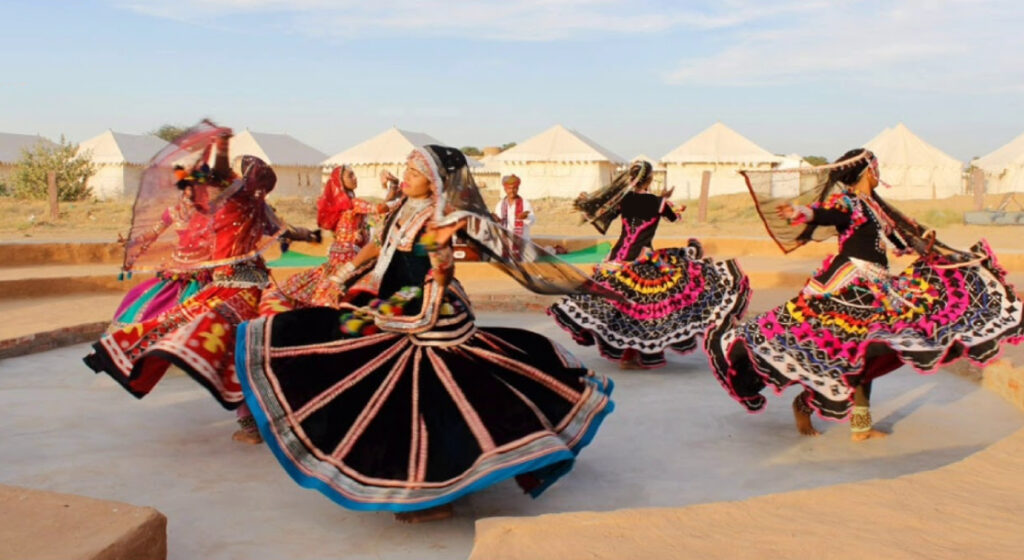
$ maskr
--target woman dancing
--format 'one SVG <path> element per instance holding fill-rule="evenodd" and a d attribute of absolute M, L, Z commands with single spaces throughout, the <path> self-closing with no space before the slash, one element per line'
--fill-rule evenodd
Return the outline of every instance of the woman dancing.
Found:
<path fill-rule="evenodd" d="M 172 365 L 178 366 L 211 392 L 215 399 L 227 409 L 237 409 L 241 429 L 232 436 L 239 441 L 259 443 L 259 436 L 251 417 L 243 406 L 243 398 L 234 367 L 234 349 L 235 327 L 244 320 L 256 317 L 260 293 L 268 282 L 268 273 L 260 252 L 278 237 L 287 234 L 295 238 L 309 238 L 310 232 L 284 226 L 265 202 L 265 196 L 275 187 L 276 175 L 263 161 L 251 156 L 242 156 L 238 173 L 233 172 L 227 162 L 227 143 L 231 132 L 205 121 L 159 153 L 144 176 L 140 190 L 155 191 L 148 186 L 166 175 L 166 165 L 185 156 L 189 150 L 210 142 L 217 143 L 217 161 L 211 172 L 216 179 L 210 183 L 212 212 L 208 232 L 212 245 L 209 258 L 194 266 L 211 269 L 211 282 L 191 298 L 154 318 L 131 324 L 103 336 L 93 347 L 94 352 L 84 358 L 85 363 L 96 372 L 104 371 L 136 397 L 141 398 L 148 394 Z M 230 184 L 220 192 L 214 192 L 215 185 Z M 151 249 L 137 256 L 153 258 Z M 136 212 L 144 212 L 146 205 L 136 205 Z"/>
<path fill-rule="evenodd" d="M 196 167 L 190 172 L 177 165 L 174 170 L 176 186 L 180 193 L 178 200 L 161 214 L 158 222 L 148 231 L 133 239 L 130 246 L 127 239 L 123 240 L 126 246 L 126 255 L 123 271 L 130 272 L 138 255 L 145 252 L 168 230 L 173 230 L 176 240 L 169 262 L 157 271 L 154 277 L 139 284 L 129 291 L 118 306 L 108 332 L 116 331 L 129 324 L 141 322 L 155 317 L 195 295 L 210 279 L 209 270 L 195 269 L 193 265 L 210 260 L 209 220 L 207 204 L 206 181 L 209 177 L 209 169 L 202 157 Z"/>
<path fill-rule="evenodd" d="M 838 235 L 839 251 L 825 261 L 796 297 L 777 308 L 737 325 L 721 325 L 704 341 L 713 372 L 729 394 L 751 412 L 760 412 L 767 402 L 761 391 L 769 384 L 777 395 L 794 383 L 805 388 L 792 403 L 798 432 L 805 435 L 819 434 L 810 421 L 812 413 L 831 420 L 850 419 L 851 436 L 856 442 L 886 435 L 873 427 L 869 406 L 872 380 L 907 364 L 926 374 L 961 357 L 982 364 L 998 355 L 1001 342 L 1019 343 L 1024 335 L 1021 303 L 984 240 L 965 252 L 957 251 L 935 240 L 934 231 L 927 230 L 886 203 L 875 189 L 879 183 L 878 161 L 870 151 L 856 148 L 843 155 L 834 164 L 796 170 L 743 172 L 768 232 L 786 253 L 809 241 Z M 899 253 L 916 253 L 918 258 L 897 276 L 889 273 L 885 242 L 891 243 Z M 773 186 L 798 179 L 801 190 L 796 202 L 772 197 Z"/>
<path fill-rule="evenodd" d="M 329 250 L 327 262 L 292 276 L 282 283 L 270 288 L 263 294 L 260 306 L 260 315 L 276 313 L 303 307 L 327 306 L 336 308 L 342 295 L 337 285 L 329 278 L 339 273 L 341 267 L 353 259 L 369 239 L 367 217 L 386 213 L 390 207 L 385 203 L 372 203 L 356 197 L 357 178 L 351 167 L 344 165 L 333 169 L 317 204 L 318 227 L 333 231 L 334 238 Z M 389 200 L 394 191 L 389 190 Z"/>
<path fill-rule="evenodd" d="M 627 369 L 665 366 L 665 349 L 687 354 L 698 346 L 698 337 L 714 324 L 729 323 L 744 312 L 750 296 L 749 281 L 733 260 L 719 262 L 703 257 L 703 249 L 697 240 L 691 239 L 687 247 L 653 250 L 652 244 L 660 219 L 677 220 L 677 213 L 668 199 L 671 189 L 660 196 L 649 192 L 654 169 L 648 161 L 637 161 L 614 179 L 610 185 L 589 196 L 581 195 L 575 205 L 602 234 L 616 217 L 621 217 L 622 231 L 604 263 L 595 268 L 593 280 L 623 295 L 623 300 L 612 300 L 589 294 L 568 296 L 549 308 L 548 312 L 580 345 L 589 346 L 596 342 L 601 355 Z"/>
<path fill-rule="evenodd" d="M 613 410 L 610 381 L 596 376 L 557 343 L 527 330 L 476 326 L 468 297 L 454 276 L 451 237 L 460 228 L 498 257 L 513 234 L 492 223 L 461 152 L 450 147 L 428 146 L 411 152 L 401 187 L 404 197 L 375 240 L 342 267 L 340 281 L 356 284 L 345 293 L 362 307 L 298 309 L 242 324 L 235 357 L 246 397 L 264 437 L 284 468 L 302 486 L 317 489 L 342 506 L 356 510 L 390 510 L 402 521 L 414 522 L 451 516 L 451 501 L 511 477 L 535 497 L 570 469 L 579 451 L 591 441 L 605 415 Z M 558 281 L 523 272 L 530 265 L 508 261 L 506 266 L 520 269 L 522 277 L 550 287 Z M 587 277 L 568 273 L 578 290 Z"/>

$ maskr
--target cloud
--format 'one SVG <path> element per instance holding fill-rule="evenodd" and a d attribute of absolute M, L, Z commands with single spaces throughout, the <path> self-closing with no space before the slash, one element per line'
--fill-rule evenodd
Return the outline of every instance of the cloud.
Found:
<path fill-rule="evenodd" d="M 720 49 L 705 56 L 683 58 L 677 66 L 663 74 L 664 81 L 670 84 L 724 86 L 788 85 L 813 82 L 831 82 L 841 85 L 929 91 L 941 90 L 1018 91 L 1024 84 L 1024 63 L 1017 54 L 1024 45 L 1018 31 L 1024 20 L 1021 9 L 1015 3 L 1002 1 L 968 0 L 937 2 L 903 0 L 898 2 L 846 2 L 830 7 L 802 13 L 796 17 L 759 30 L 746 29 L 732 35 L 732 41 Z"/>

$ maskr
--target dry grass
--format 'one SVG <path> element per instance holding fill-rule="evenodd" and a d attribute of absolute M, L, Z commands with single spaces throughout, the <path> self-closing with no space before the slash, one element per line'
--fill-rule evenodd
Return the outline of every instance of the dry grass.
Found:
<path fill-rule="evenodd" d="M 130 225 L 131 202 L 91 202 L 61 203 L 61 217 L 55 221 L 49 220 L 47 203 L 43 201 L 26 201 L 0 197 L 0 241 L 27 240 L 113 240 Z M 764 231 L 747 194 L 713 197 L 709 202 L 707 223 L 697 223 L 698 201 L 677 201 L 688 207 L 677 223 L 663 223 L 658 231 L 660 235 L 671 237 L 763 237 Z M 973 197 L 960 196 L 938 201 L 896 201 L 896 206 L 923 223 L 939 229 L 942 237 L 951 243 L 962 245 L 982 237 L 987 237 L 995 247 L 1015 249 L 1021 248 L 1020 238 L 1024 230 L 1011 226 L 965 226 L 962 221 L 963 212 L 974 208 Z M 566 199 L 541 199 L 532 201 L 538 220 L 532 231 L 534 235 L 565 236 L 594 236 L 598 233 L 591 226 L 580 224 L 578 216 L 572 210 L 571 201 Z M 306 227 L 315 226 L 315 202 L 309 199 L 285 198 L 272 201 L 277 213 L 287 222 Z M 492 189 L 483 191 L 486 203 L 492 208 L 498 199 L 498 191 Z M 986 207 L 994 208 L 1002 198 L 999 194 L 986 197 Z M 618 235 L 617 225 L 607 236 Z"/>
<path fill-rule="evenodd" d="M 22 200 L 4 197 L 0 197 L 0 240 L 32 239 L 30 238 L 74 240 L 78 239 L 95 240 L 116 239 L 117 233 L 127 231 L 131 220 L 132 202 L 106 202 L 84 201 L 71 203 L 65 202 L 59 204 L 59 216 L 57 220 L 51 220 L 48 202 L 36 200 Z"/>

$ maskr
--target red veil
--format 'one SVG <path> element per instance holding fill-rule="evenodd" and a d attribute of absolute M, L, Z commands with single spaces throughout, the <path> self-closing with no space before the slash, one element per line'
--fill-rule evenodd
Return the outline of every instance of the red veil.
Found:
<path fill-rule="evenodd" d="M 233 175 L 222 177 L 204 165 L 218 137 L 231 134 L 231 129 L 217 126 L 205 119 L 171 142 L 152 158 L 143 174 L 133 208 L 132 223 L 125 245 L 124 269 L 128 270 L 181 272 L 235 263 L 250 258 L 267 247 L 282 231 L 280 224 L 261 198 L 273 187 L 272 180 L 268 186 L 262 176 L 273 173 L 268 169 L 257 178 L 254 172 L 263 170 L 258 166 L 250 166 L 252 171 L 239 179 Z M 263 191 L 246 217 L 260 223 L 243 229 L 257 231 L 262 238 L 254 240 L 242 251 L 228 255 L 214 255 L 215 217 L 220 209 L 232 201 L 232 197 L 249 183 Z M 189 238 L 194 242 L 199 239 L 210 248 L 209 252 L 184 261 L 176 257 L 175 250 L 179 244 L 178 232 L 166 226 L 165 213 L 182 202 L 182 191 L 175 185 L 181 178 L 175 166 L 180 166 L 189 171 L 185 179 L 194 190 L 195 219 L 190 222 Z"/>
<path fill-rule="evenodd" d="M 342 181 L 342 176 L 348 168 L 347 164 L 333 169 L 320 197 L 317 203 L 317 222 L 319 227 L 333 231 L 337 225 L 341 212 L 350 210 L 354 207 L 350 196 Z"/>

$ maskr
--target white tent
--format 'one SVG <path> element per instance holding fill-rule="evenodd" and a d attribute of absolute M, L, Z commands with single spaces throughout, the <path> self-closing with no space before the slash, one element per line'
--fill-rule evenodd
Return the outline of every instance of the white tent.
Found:
<path fill-rule="evenodd" d="M 100 199 L 130 198 L 135 196 L 144 170 L 150 159 L 166 146 L 167 142 L 155 136 L 130 134 L 114 132 L 109 130 L 79 144 L 78 155 L 86 154 L 96 167 L 96 173 L 87 182 L 94 196 Z"/>
<path fill-rule="evenodd" d="M 315 197 L 319 196 L 321 189 L 321 163 L 327 155 L 287 134 L 253 132 L 247 130 L 232 137 L 229 144 L 229 152 L 232 158 L 243 155 L 252 155 L 260 158 L 274 169 L 277 176 L 277 183 L 274 190 L 271 194 L 275 197 L 294 197 L 298 196 Z"/>
<path fill-rule="evenodd" d="M 1024 192 L 1024 133 L 1010 142 L 994 151 L 973 161 L 973 165 L 979 168 L 986 174 L 986 192 L 996 194 L 1015 192 Z"/>
<path fill-rule="evenodd" d="M 36 145 L 41 144 L 51 147 L 57 145 L 49 140 L 37 135 L 31 135 L 7 133 L 0 133 L 0 184 L 5 184 L 10 187 L 10 178 L 16 163 L 21 159 L 23 150 L 32 150 Z"/>
<path fill-rule="evenodd" d="M 900 123 L 894 127 L 886 129 L 863 146 L 876 154 L 880 165 L 881 179 L 893 187 L 881 193 L 887 198 L 896 199 L 928 199 L 945 198 L 964 193 L 962 172 L 963 164 L 915 135 L 904 124 Z"/>
<path fill-rule="evenodd" d="M 481 157 L 477 161 L 480 165 L 472 170 L 472 174 L 477 185 L 482 189 L 495 189 L 500 188 L 500 184 L 501 172 L 500 163 L 495 160 L 496 155 L 501 152 L 495 149 L 487 148 Z M 487 153 L 492 150 L 496 150 L 492 153 Z"/>
<path fill-rule="evenodd" d="M 661 162 L 666 169 L 666 184 L 675 188 L 674 196 L 689 199 L 699 198 L 703 171 L 711 171 L 711 179 L 709 192 L 710 196 L 747 192 L 745 181 L 738 171 L 742 169 L 759 169 L 776 168 L 784 159 L 764 149 L 720 122 L 712 125 L 662 157 Z"/>
<path fill-rule="evenodd" d="M 520 193 L 526 198 L 560 197 L 573 198 L 583 191 L 589 191 L 608 183 L 618 167 L 625 163 L 624 159 L 578 133 L 558 124 L 493 157 L 504 176 L 513 173 L 522 178 Z"/>
<path fill-rule="evenodd" d="M 428 134 L 403 130 L 393 127 L 363 142 L 334 155 L 321 162 L 324 170 L 328 172 L 335 167 L 346 164 L 352 167 L 359 182 L 364 187 L 363 195 L 370 196 L 383 195 L 379 188 L 379 174 L 383 169 L 401 178 L 406 160 L 410 152 L 416 147 L 443 143 Z"/>

